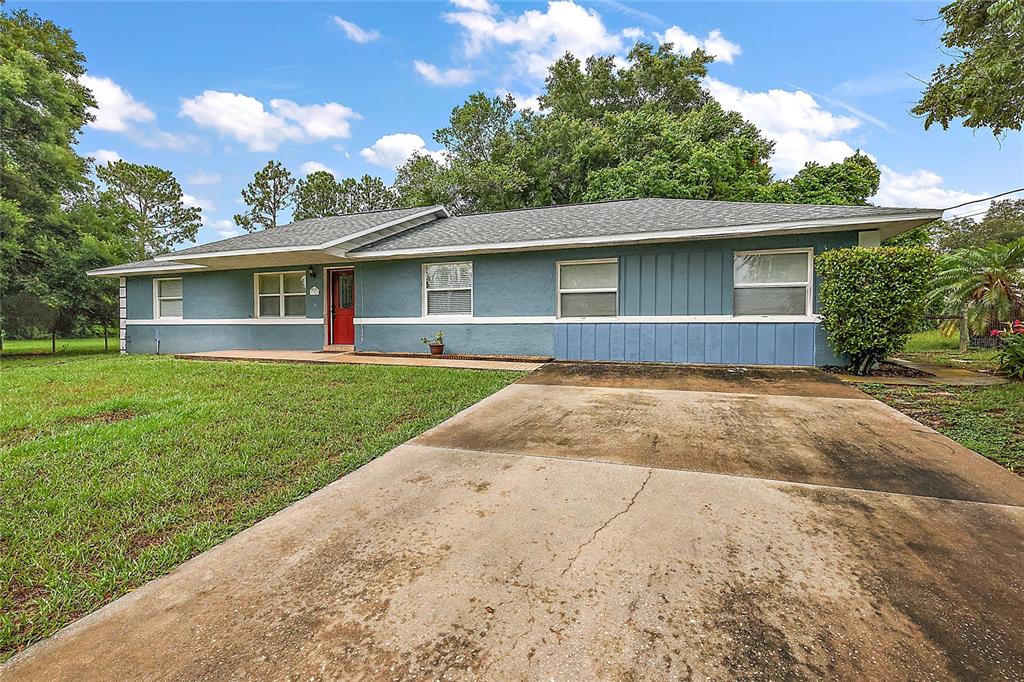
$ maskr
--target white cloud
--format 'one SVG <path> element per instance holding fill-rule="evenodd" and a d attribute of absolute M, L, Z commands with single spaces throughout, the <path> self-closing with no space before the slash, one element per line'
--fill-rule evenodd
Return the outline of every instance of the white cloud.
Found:
<path fill-rule="evenodd" d="M 700 48 L 709 54 L 715 57 L 717 61 L 733 64 L 734 59 L 743 52 L 739 45 L 728 40 L 724 37 L 719 29 L 715 29 L 709 32 L 705 38 L 701 39 L 687 32 L 678 26 L 674 24 L 662 34 L 656 33 L 655 35 L 660 43 L 672 43 L 677 52 L 689 54 Z"/>
<path fill-rule="evenodd" d="M 322 163 L 315 161 L 307 161 L 300 166 L 300 170 L 303 175 L 309 175 L 315 172 L 325 171 L 334 176 L 338 175 L 335 170 Z"/>
<path fill-rule="evenodd" d="M 284 141 L 305 142 L 334 138 L 346 138 L 350 136 L 350 120 L 362 118 L 359 114 L 344 105 L 333 103 L 303 106 L 290 100 L 272 99 L 267 110 L 259 100 L 243 94 L 208 90 L 193 98 L 183 100 L 179 115 L 190 118 L 199 126 L 214 129 L 245 144 L 250 151 L 274 151 Z"/>
<path fill-rule="evenodd" d="M 489 14 L 493 14 L 498 12 L 500 8 L 487 0 L 451 0 L 451 4 L 462 9 Z"/>
<path fill-rule="evenodd" d="M 332 21 L 345 32 L 348 38 L 357 43 L 364 44 L 376 40 L 381 36 L 378 31 L 371 29 L 365 29 L 352 22 L 345 20 L 338 16 L 331 16 Z"/>
<path fill-rule="evenodd" d="M 199 171 L 186 178 L 189 184 L 202 186 L 218 184 L 221 180 L 221 176 L 219 174 L 211 173 L 207 173 L 203 171 Z"/>
<path fill-rule="evenodd" d="M 872 199 L 872 204 L 905 207 L 942 208 L 984 198 L 989 194 L 977 194 L 959 190 L 949 189 L 942 186 L 943 178 L 934 172 L 919 168 L 908 174 L 902 174 L 881 163 L 880 167 L 881 175 L 879 192 Z M 985 204 L 980 203 L 959 209 L 959 213 L 968 212 L 972 213 L 985 209 Z"/>
<path fill-rule="evenodd" d="M 548 66 L 567 51 L 582 59 L 592 55 L 621 52 L 623 45 L 622 36 L 609 31 L 598 12 L 580 6 L 569 0 L 553 0 L 544 11 L 530 9 L 517 16 L 499 19 L 486 12 L 470 10 L 447 13 L 444 19 L 463 28 L 464 52 L 469 59 L 480 56 L 484 49 L 494 45 L 512 48 L 508 58 L 520 74 L 540 80 L 546 76 Z"/>
<path fill-rule="evenodd" d="M 206 226 L 214 230 L 219 237 L 224 239 L 239 235 L 242 233 L 233 222 L 229 220 L 217 220 L 206 224 Z"/>
<path fill-rule="evenodd" d="M 785 178 L 795 173 L 808 161 L 830 163 L 841 160 L 855 151 L 848 143 L 839 138 L 861 124 L 857 118 L 836 115 L 822 108 L 814 98 L 806 92 L 776 89 L 760 92 L 750 92 L 709 77 L 703 83 L 710 93 L 725 109 L 737 111 L 754 124 L 777 145 L 771 163 L 777 174 Z"/>
<path fill-rule="evenodd" d="M 117 132 L 126 132 L 133 123 L 150 123 L 156 120 L 154 112 L 109 78 L 84 74 L 79 81 L 92 92 L 97 103 L 97 107 L 88 109 L 96 118 L 88 125 L 98 130 Z"/>
<path fill-rule="evenodd" d="M 137 144 L 150 148 L 170 149 L 179 151 L 188 148 L 196 142 L 195 138 L 163 131 L 156 127 L 156 116 L 150 108 L 136 99 L 126 90 L 109 78 L 84 74 L 79 81 L 92 92 L 98 105 L 88 111 L 96 117 L 88 126 L 98 130 L 125 134 Z"/>
<path fill-rule="evenodd" d="M 622 36 L 628 40 L 634 41 L 638 40 L 642 38 L 646 35 L 644 30 L 638 27 L 625 28 L 622 32 L 621 31 Z"/>
<path fill-rule="evenodd" d="M 542 110 L 539 101 L 540 93 L 536 93 L 531 95 L 527 95 L 517 92 L 498 89 L 496 93 L 502 97 L 511 94 L 516 104 L 516 108 L 520 110 L 532 109 L 535 112 Z"/>
<path fill-rule="evenodd" d="M 443 161 L 443 151 L 431 151 L 426 148 L 425 141 L 418 135 L 411 133 L 396 133 L 381 137 L 370 147 L 361 150 L 360 154 L 368 163 L 387 168 L 394 169 L 401 165 L 414 153 L 429 155 L 439 162 Z"/>
<path fill-rule="evenodd" d="M 121 160 L 122 158 L 116 151 L 104 149 L 99 149 L 87 155 L 96 160 L 97 164 L 106 164 Z"/>
<path fill-rule="evenodd" d="M 211 211 L 215 210 L 215 206 L 213 202 L 209 200 L 199 198 L 187 193 L 183 193 L 182 198 L 182 202 L 187 207 L 196 207 L 201 209 L 204 211 Z"/>
<path fill-rule="evenodd" d="M 458 85 L 465 85 L 472 81 L 474 74 L 471 70 L 467 69 L 450 68 L 443 71 L 436 66 L 432 64 L 417 60 L 414 60 L 414 69 L 426 80 L 435 85 L 447 86 Z"/>

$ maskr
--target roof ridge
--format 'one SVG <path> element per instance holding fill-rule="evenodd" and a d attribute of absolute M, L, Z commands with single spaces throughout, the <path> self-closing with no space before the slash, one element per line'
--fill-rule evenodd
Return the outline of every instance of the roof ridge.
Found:
<path fill-rule="evenodd" d="M 708 204 L 737 204 L 757 206 L 795 206 L 849 208 L 857 209 L 862 208 L 868 208 L 901 211 L 924 211 L 937 210 L 932 208 L 883 206 L 872 204 L 829 204 L 794 202 L 767 202 L 743 200 L 713 199 L 699 199 L 680 197 L 632 197 L 591 201 L 575 202 L 560 204 L 549 204 L 538 206 L 529 206 L 507 209 L 464 213 L 451 216 L 453 218 L 467 217 L 526 211 L 619 203 L 645 201 L 675 201 Z"/>

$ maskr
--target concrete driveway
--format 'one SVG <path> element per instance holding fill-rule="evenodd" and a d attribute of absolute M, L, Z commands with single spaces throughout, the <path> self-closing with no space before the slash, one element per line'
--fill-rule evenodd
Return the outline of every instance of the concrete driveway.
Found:
<path fill-rule="evenodd" d="M 1024 481 L 899 413 L 814 370 L 741 370 L 597 365 L 549 365 L 436 428 L 26 651 L 0 671 L 8 679 L 622 679 L 1024 679 Z"/>

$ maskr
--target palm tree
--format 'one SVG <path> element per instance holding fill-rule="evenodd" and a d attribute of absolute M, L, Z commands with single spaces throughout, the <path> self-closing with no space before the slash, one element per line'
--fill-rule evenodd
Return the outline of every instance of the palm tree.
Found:
<path fill-rule="evenodd" d="M 1024 310 L 1024 238 L 1005 244 L 991 243 L 985 246 L 958 250 L 940 258 L 931 299 L 938 302 L 952 314 L 964 313 L 969 329 L 976 336 L 981 336 L 1002 322 L 1019 318 Z M 955 321 L 950 326 L 949 333 L 955 326 Z"/>

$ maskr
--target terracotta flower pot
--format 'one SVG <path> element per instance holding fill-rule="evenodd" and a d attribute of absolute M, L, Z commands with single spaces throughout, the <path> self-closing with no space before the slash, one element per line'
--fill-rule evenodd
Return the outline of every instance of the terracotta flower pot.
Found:
<path fill-rule="evenodd" d="M 436 344 L 432 343 L 429 344 L 430 354 L 433 355 L 442 355 L 444 351 L 444 344 Z"/>

